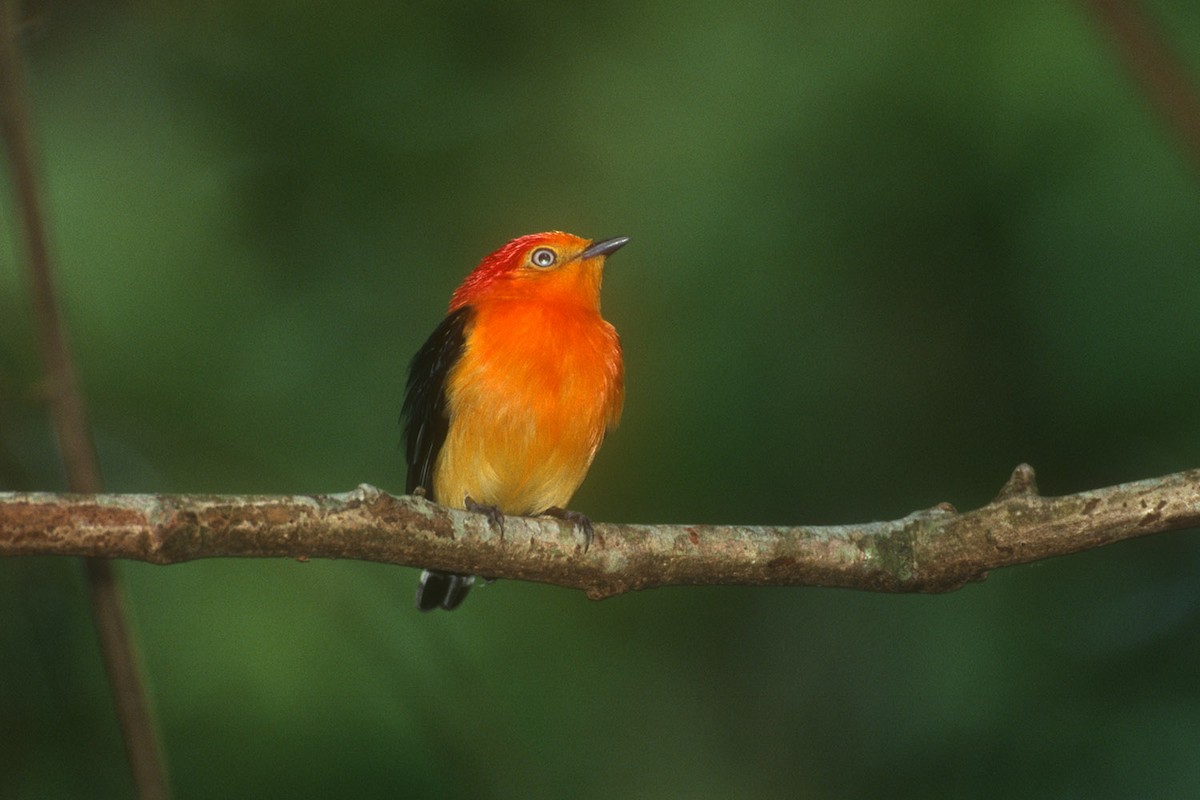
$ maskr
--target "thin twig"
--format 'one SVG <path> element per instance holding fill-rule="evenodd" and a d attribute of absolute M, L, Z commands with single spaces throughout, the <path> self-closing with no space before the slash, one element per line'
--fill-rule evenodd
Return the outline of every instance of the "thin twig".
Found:
<path fill-rule="evenodd" d="M 5 0 L 0 15 L 0 116 L 20 218 L 40 349 L 45 370 L 45 388 L 53 425 L 71 490 L 79 492 L 101 492 L 102 482 L 91 432 L 58 299 L 36 168 L 37 160 L 25 95 L 25 83 L 17 39 L 19 22 L 17 0 Z M 169 797 L 165 768 L 147 701 L 118 578 L 110 561 L 88 558 L 85 563 L 91 608 L 138 796 L 147 800 Z"/>
<path fill-rule="evenodd" d="M 893 521 L 842 526 L 785 527 L 595 524 L 595 543 L 584 553 L 582 536 L 572 523 L 550 518 L 507 518 L 502 537 L 482 515 L 440 507 L 419 497 L 396 497 L 366 485 L 346 494 L 307 496 L 87 495 L 0 493 L 0 556 L 75 555 L 134 559 L 159 564 L 220 557 L 254 557 L 354 559 L 534 581 L 581 589 L 597 599 L 648 587 L 697 584 L 827 586 L 886 592 L 946 592 L 985 578 L 989 570 L 1087 550 L 1121 540 L 1200 525 L 1200 469 L 1056 498 L 1038 496 L 1031 467 L 1020 465 L 993 503 L 961 514 L 946 503 Z"/>
<path fill-rule="evenodd" d="M 1083 6 L 1090 11 L 1111 37 L 1120 56 L 1148 99 L 1178 137 L 1196 166 L 1200 166 L 1200 95 L 1196 84 L 1157 26 L 1135 0 L 1083 0 Z"/>

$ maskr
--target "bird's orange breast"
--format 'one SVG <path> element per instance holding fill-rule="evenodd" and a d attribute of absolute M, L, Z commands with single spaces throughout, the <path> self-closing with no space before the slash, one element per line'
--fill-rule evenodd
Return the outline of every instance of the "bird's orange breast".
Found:
<path fill-rule="evenodd" d="M 607 430 L 618 422 L 623 404 L 623 368 L 618 335 L 593 306 L 504 299 L 479 303 L 467 330 L 462 355 L 447 377 L 445 402 L 450 426 L 433 475 L 435 497 L 447 505 L 462 507 L 466 497 L 509 514 L 526 515 L 566 505 L 582 481 Z"/>

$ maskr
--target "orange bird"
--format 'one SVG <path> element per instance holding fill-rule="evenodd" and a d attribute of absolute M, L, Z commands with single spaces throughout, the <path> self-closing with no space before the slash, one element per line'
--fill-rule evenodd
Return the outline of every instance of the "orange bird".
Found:
<path fill-rule="evenodd" d="M 564 508 L 582 482 L 605 435 L 620 419 L 624 397 L 622 353 L 617 332 L 600 314 L 600 292 L 606 258 L 628 242 L 627 236 L 592 242 L 560 231 L 520 236 L 486 257 L 453 293 L 448 314 L 412 359 L 403 406 L 409 494 L 422 486 L 430 498 L 443 505 L 481 512 L 502 528 L 504 515 L 550 514 L 577 522 L 590 544 L 592 523 L 584 516 Z M 454 609 L 464 600 L 474 577 L 426 569 L 417 590 L 418 609 Z"/>

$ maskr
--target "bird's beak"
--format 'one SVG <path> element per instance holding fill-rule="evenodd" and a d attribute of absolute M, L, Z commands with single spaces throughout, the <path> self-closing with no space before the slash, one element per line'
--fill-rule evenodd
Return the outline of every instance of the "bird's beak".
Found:
<path fill-rule="evenodd" d="M 578 256 L 581 260 L 585 260 L 597 257 L 609 255 L 619 249 L 631 240 L 629 237 L 616 237 L 594 242 Z"/>

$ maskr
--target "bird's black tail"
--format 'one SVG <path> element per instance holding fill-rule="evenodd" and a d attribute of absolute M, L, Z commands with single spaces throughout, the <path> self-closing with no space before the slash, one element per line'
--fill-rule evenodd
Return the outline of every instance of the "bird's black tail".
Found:
<path fill-rule="evenodd" d="M 438 608 L 453 610 L 463 602 L 475 580 L 474 576 L 429 570 L 424 570 L 421 576 L 416 593 L 416 606 L 421 611 L 428 611 Z"/>

